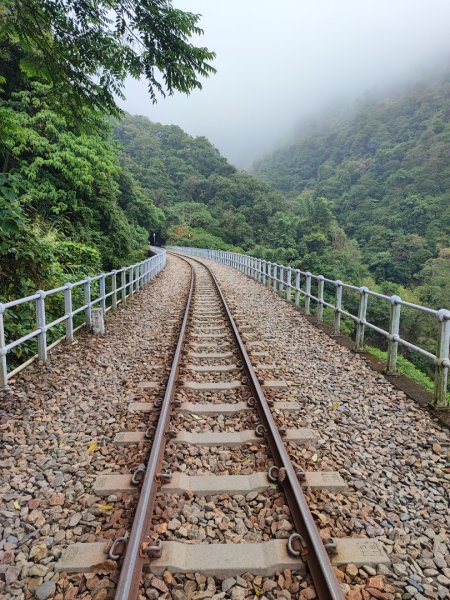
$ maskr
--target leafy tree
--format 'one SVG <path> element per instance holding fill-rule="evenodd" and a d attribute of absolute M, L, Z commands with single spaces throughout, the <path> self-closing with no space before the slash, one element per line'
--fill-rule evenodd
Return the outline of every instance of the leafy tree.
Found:
<path fill-rule="evenodd" d="M 190 202 L 186 201 L 184 202 L 176 203 L 175 205 L 167 210 L 167 215 L 171 222 L 187 225 L 189 227 L 199 227 L 208 228 L 212 225 L 214 220 L 207 207 L 203 204 L 195 202 Z"/>
<path fill-rule="evenodd" d="M 78 113 L 83 106 L 89 106 L 91 110 L 112 113 L 118 112 L 115 96 L 123 97 L 122 91 L 125 78 L 129 75 L 135 78 L 146 77 L 150 98 L 156 102 L 157 92 L 164 96 L 179 91 L 186 93 L 201 87 L 200 78 L 215 72 L 210 63 L 215 55 L 206 48 L 194 46 L 190 41 L 191 36 L 203 33 L 198 24 L 199 16 L 173 7 L 170 0 L 99 0 L 93 3 L 82 0 L 3 0 L 0 10 L 0 47 L 13 44 L 20 55 L 20 69 L 29 77 L 36 77 L 53 85 L 53 94 L 62 92 Z"/>

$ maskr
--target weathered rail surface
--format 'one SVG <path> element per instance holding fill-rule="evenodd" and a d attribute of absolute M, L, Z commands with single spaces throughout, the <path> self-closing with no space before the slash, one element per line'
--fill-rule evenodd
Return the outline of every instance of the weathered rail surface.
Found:
<path fill-rule="evenodd" d="M 166 570 L 177 572 L 204 572 L 227 576 L 247 572 L 270 574 L 284 568 L 293 568 L 304 574 L 306 565 L 319 598 L 342 598 L 342 593 L 331 563 L 379 564 L 388 560 L 375 541 L 363 538 L 322 540 L 302 490 L 302 483 L 312 487 L 332 487 L 343 483 L 337 473 L 308 473 L 292 463 L 283 439 L 300 443 L 314 442 L 315 432 L 311 430 L 279 430 L 272 414 L 273 399 L 266 396 L 264 388 L 283 389 L 283 381 L 259 381 L 244 341 L 215 278 L 204 265 L 195 264 L 179 336 L 156 427 L 145 432 L 125 432 L 116 437 L 116 443 L 127 444 L 148 440 L 151 445 L 149 460 L 132 475 L 123 475 L 120 484 L 117 476 L 101 476 L 94 487 L 97 494 L 106 495 L 116 490 L 133 492 L 133 486 L 142 486 L 132 528 L 128 538 L 116 540 L 109 554 L 114 559 L 119 559 L 121 547 L 125 548 L 116 595 L 118 599 L 138 597 L 144 565 L 158 573 Z M 287 501 L 293 526 L 289 537 L 253 544 L 205 544 L 191 545 L 158 539 L 153 522 L 155 501 L 159 493 L 191 493 L 204 496 L 216 493 L 242 494 L 263 489 L 276 483 L 282 490 Z M 270 458 L 266 473 L 257 472 L 247 477 L 236 475 L 191 476 L 167 471 L 164 456 L 165 446 L 172 441 L 178 443 L 230 446 L 262 442 L 270 447 Z M 178 412 L 182 414 L 209 415 L 249 414 L 255 429 L 224 433 L 209 431 L 198 433 L 170 429 L 170 421 Z M 93 566 L 101 560 L 102 544 L 96 543 L 69 547 L 69 554 L 62 558 L 59 569 L 71 572 L 76 554 L 85 556 L 83 570 L 89 570 L 89 559 Z M 181 389 L 198 396 L 195 402 L 180 402 L 175 395 Z M 205 394 L 216 394 L 227 393 L 227 402 L 203 402 Z M 184 369 L 193 373 L 192 381 L 179 381 L 178 374 L 184 358 Z M 276 409 L 295 412 L 295 402 L 276 402 Z M 244 403 L 236 392 L 246 390 Z M 144 411 L 159 407 L 147 405 L 139 408 Z M 239 379 L 230 380 L 225 377 L 239 373 Z M 152 382 L 142 382 L 143 386 L 152 387 Z M 185 343 L 188 329 L 191 340 Z M 196 358 L 200 364 L 188 364 Z"/>

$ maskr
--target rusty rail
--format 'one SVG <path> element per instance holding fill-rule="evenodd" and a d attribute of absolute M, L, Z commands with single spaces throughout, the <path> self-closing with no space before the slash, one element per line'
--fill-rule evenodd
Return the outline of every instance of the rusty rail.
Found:
<path fill-rule="evenodd" d="M 191 281 L 178 341 L 176 347 L 158 422 L 154 436 L 152 446 L 143 481 L 130 535 L 127 544 L 115 597 L 116 600 L 129 600 L 138 596 L 141 576 L 144 563 L 148 561 L 152 554 L 158 552 L 158 547 L 152 546 L 148 534 L 153 514 L 155 500 L 159 485 L 160 474 L 166 442 L 168 437 L 168 428 L 180 362 L 181 352 L 183 347 L 195 283 L 195 273 L 191 264 Z"/>
<path fill-rule="evenodd" d="M 293 521 L 299 537 L 300 546 L 297 551 L 307 563 L 319 600 L 342 600 L 344 596 L 337 579 L 327 551 L 315 523 L 300 485 L 298 477 L 294 469 L 279 431 L 271 413 L 268 402 L 263 391 L 231 313 L 215 276 L 207 266 L 201 263 L 207 269 L 213 280 L 223 305 L 236 342 L 244 362 L 244 367 L 249 378 L 249 384 L 252 389 L 256 402 L 256 406 L 275 464 L 278 468 L 278 483 L 282 487 L 288 503 Z"/>

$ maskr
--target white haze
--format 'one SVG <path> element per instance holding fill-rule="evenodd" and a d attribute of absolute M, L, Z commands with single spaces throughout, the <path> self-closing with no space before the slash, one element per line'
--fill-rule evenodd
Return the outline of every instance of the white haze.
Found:
<path fill-rule="evenodd" d="M 203 89 L 188 96 L 177 94 L 153 105 L 147 97 L 145 82 L 128 80 L 125 91 L 127 98 L 121 107 L 133 114 L 142 114 L 157 122 L 179 125 L 193 136 L 205 135 L 234 165 L 244 168 L 285 139 L 300 119 L 336 105 L 346 104 L 368 93 L 379 92 L 389 86 L 419 80 L 432 66 L 450 63 L 450 0 L 174 0 L 173 4 L 180 9 L 202 14 L 201 25 L 206 35 L 195 39 L 195 43 L 206 46 L 218 54 L 214 64 L 218 73 L 203 81 Z"/>

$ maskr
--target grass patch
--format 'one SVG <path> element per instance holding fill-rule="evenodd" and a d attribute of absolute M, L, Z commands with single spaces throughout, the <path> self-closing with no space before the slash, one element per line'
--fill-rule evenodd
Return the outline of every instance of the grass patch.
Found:
<path fill-rule="evenodd" d="M 432 393 L 434 392 L 434 380 L 429 377 L 405 357 L 398 355 L 397 362 L 397 370 L 402 374 L 408 377 Z M 387 362 L 387 352 L 372 346 L 366 346 L 365 350 L 384 362 Z M 450 403 L 450 392 L 447 392 L 447 398 Z"/>

